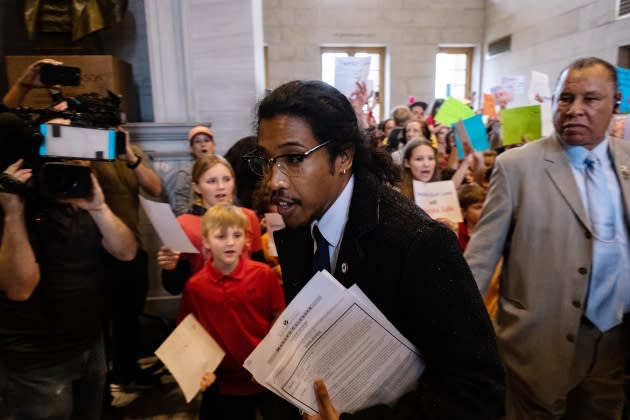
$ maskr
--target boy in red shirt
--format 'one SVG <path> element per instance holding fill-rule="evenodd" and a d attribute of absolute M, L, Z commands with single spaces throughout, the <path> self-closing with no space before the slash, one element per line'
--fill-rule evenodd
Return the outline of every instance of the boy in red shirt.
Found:
<path fill-rule="evenodd" d="M 178 322 L 184 319 L 189 313 L 193 314 L 227 354 L 216 371 L 216 383 L 205 390 L 202 400 L 200 419 L 255 420 L 257 408 L 266 420 L 273 418 L 274 395 L 252 380 L 251 375 L 242 366 L 244 361 L 267 333 L 285 306 L 283 290 L 275 275 L 267 265 L 241 256 L 245 243 L 248 220 L 239 207 L 225 204 L 216 204 L 210 208 L 202 218 L 203 246 L 210 250 L 212 257 L 203 268 L 187 281 L 180 304 Z M 202 384 L 202 391 L 215 379 L 213 375 L 206 375 Z"/>

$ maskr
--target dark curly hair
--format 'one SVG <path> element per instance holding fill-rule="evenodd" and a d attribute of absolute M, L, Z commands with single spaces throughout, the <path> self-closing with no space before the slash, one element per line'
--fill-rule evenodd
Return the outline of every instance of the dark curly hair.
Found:
<path fill-rule="evenodd" d="M 372 174 L 383 183 L 396 184 L 400 175 L 398 170 L 393 164 L 390 156 L 371 145 L 364 132 L 359 127 L 357 118 L 354 110 L 348 99 L 338 90 L 325 82 L 312 80 L 296 80 L 284 84 L 274 90 L 259 103 L 257 111 L 256 132 L 262 120 L 268 120 L 280 115 L 299 117 L 306 121 L 310 126 L 315 137 L 319 142 L 330 141 L 327 147 L 332 162 L 342 152 L 349 149 L 354 149 L 353 172 L 366 171 Z"/>

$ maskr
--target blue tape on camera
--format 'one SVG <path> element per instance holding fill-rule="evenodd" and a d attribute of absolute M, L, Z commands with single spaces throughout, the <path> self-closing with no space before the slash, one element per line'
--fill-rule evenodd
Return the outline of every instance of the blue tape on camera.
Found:
<path fill-rule="evenodd" d="M 47 151 L 46 144 L 46 140 L 47 128 L 48 128 L 47 124 L 40 124 L 40 133 L 42 137 L 42 142 L 39 149 L 39 155 L 41 156 L 45 156 Z"/>
<path fill-rule="evenodd" d="M 108 156 L 107 158 L 111 159 L 115 159 L 116 157 L 116 130 L 111 129 L 109 130 L 108 145 Z"/>

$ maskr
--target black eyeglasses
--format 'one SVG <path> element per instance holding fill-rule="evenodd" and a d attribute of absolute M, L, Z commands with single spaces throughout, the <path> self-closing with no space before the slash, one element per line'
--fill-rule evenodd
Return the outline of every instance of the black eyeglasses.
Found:
<path fill-rule="evenodd" d="M 266 158 L 253 153 L 243 156 L 243 159 L 247 161 L 250 169 L 257 175 L 260 176 L 271 174 L 272 169 L 275 167 L 282 173 L 287 176 L 297 176 L 301 174 L 302 162 L 313 153 L 330 143 L 330 141 L 326 141 L 302 153 L 288 154 L 281 155 L 274 158 Z"/>

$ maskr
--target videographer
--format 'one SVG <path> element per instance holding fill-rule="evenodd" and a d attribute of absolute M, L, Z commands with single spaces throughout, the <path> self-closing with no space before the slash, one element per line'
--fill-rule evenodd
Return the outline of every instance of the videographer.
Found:
<path fill-rule="evenodd" d="M 131 144 L 129 133 L 120 127 L 119 97 L 111 94 L 106 98 L 96 94 L 88 93 L 56 103 L 52 109 L 74 118 L 78 115 L 85 116 L 100 116 L 87 122 L 91 127 L 114 128 L 125 133 L 125 143 L 124 152 L 119 154 L 115 161 L 93 161 L 91 166 L 101 186 L 108 204 L 115 214 L 133 231 L 140 246 L 137 254 L 132 261 L 118 261 L 110 257 L 106 265 L 106 314 L 108 322 L 108 358 L 112 360 L 111 383 L 129 386 L 143 386 L 156 384 L 160 380 L 139 368 L 138 359 L 140 355 L 140 333 L 139 316 L 143 313 L 145 300 L 148 290 L 148 259 L 147 254 L 142 247 L 139 229 L 139 195 L 141 191 L 152 197 L 160 197 L 162 193 L 162 181 L 150 166 L 148 159 L 139 146 Z M 51 59 L 44 59 L 32 63 L 5 97 L 5 104 L 14 107 L 20 106 L 31 88 L 47 87 L 42 80 L 41 66 L 46 64 L 61 65 L 61 62 Z M 67 119 L 63 124 L 71 124 Z M 82 124 L 86 121 L 73 121 Z"/>
<path fill-rule="evenodd" d="M 106 371 L 103 341 L 103 321 L 104 251 L 119 260 L 131 260 L 137 253 L 137 243 L 132 232 L 109 208 L 96 178 L 92 175 L 92 194 L 85 198 L 54 199 L 30 192 L 25 183 L 31 178 L 31 171 L 22 167 L 22 159 L 7 167 L 1 175 L 0 210 L 0 289 L 0 372 L 6 384 L 4 394 L 11 416 L 16 419 L 96 419 L 100 418 Z"/>

